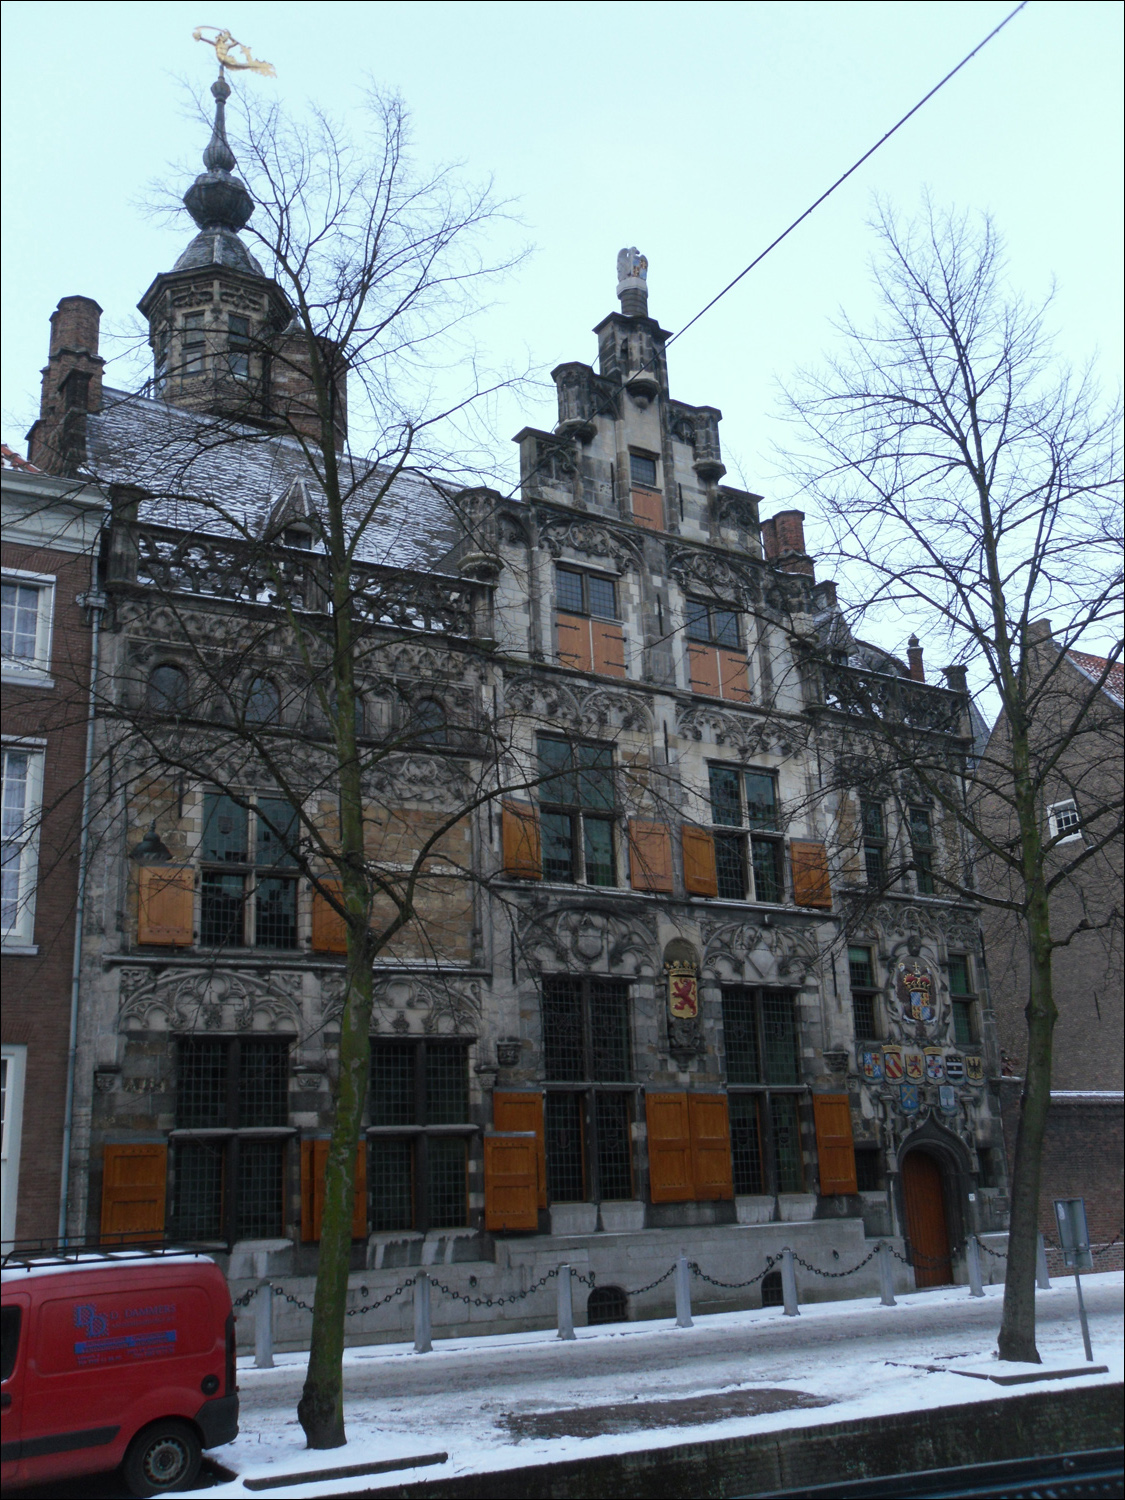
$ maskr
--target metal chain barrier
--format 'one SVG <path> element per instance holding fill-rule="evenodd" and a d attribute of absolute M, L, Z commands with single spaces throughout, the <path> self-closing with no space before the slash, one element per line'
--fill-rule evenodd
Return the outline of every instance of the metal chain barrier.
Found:
<path fill-rule="evenodd" d="M 461 1293 L 431 1278 L 433 1286 L 445 1295 L 462 1302 L 467 1306 L 486 1307 L 500 1307 L 516 1303 L 523 1300 L 542 1288 L 559 1274 L 558 1267 L 547 1272 L 541 1279 L 521 1292 L 495 1298 Z M 572 1274 L 579 1280 L 593 1285 L 593 1277 L 585 1278 L 572 1270 Z"/>
<path fill-rule="evenodd" d="M 674 1261 L 667 1271 L 645 1286 L 629 1291 L 624 1291 L 625 1297 L 634 1297 L 639 1296 L 655 1288 L 674 1274 L 677 1265 Z M 593 1273 L 589 1285 L 593 1286 Z"/>
<path fill-rule="evenodd" d="M 762 1271 L 755 1276 L 745 1281 L 731 1283 L 722 1281 L 707 1275 L 695 1261 L 689 1262 L 689 1267 L 695 1276 L 707 1283 L 716 1287 L 726 1289 L 742 1289 L 753 1285 L 762 1280 L 778 1262 L 774 1256 L 767 1256 L 765 1265 Z"/>
<path fill-rule="evenodd" d="M 799 1256 L 796 1252 L 792 1252 L 795 1262 L 811 1273 L 826 1279 L 841 1279 L 853 1275 L 869 1263 L 879 1251 L 878 1244 L 863 1260 L 848 1270 L 836 1271 L 826 1271 L 814 1266 Z"/>
<path fill-rule="evenodd" d="M 987 1245 L 978 1236 L 978 1247 L 985 1253 L 996 1259 L 1006 1261 L 1007 1257 L 1007 1250 L 998 1251 L 993 1249 Z"/>

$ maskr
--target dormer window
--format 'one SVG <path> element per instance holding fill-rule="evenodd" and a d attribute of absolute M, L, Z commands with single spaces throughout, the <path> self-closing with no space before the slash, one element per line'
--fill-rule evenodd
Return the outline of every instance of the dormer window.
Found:
<path fill-rule="evenodd" d="M 280 540 L 283 546 L 304 550 L 311 550 L 312 544 L 312 536 L 311 532 L 301 527 L 286 527 L 282 532 Z"/>
<path fill-rule="evenodd" d="M 182 327 L 182 368 L 185 375 L 201 373 L 204 369 L 205 337 L 203 312 L 195 312 L 184 315 Z"/>
<path fill-rule="evenodd" d="M 237 378 L 248 378 L 250 373 L 249 351 L 250 347 L 250 321 L 248 317 L 228 315 L 228 366 L 230 374 Z"/>

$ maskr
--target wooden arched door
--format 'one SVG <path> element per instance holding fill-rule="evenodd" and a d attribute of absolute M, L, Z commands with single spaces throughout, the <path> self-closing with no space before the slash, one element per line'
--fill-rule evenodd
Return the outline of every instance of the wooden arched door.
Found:
<path fill-rule="evenodd" d="M 915 1282 L 918 1287 L 949 1285 L 953 1280 L 952 1267 L 941 1166 L 935 1157 L 921 1150 L 913 1150 L 905 1157 L 902 1164 L 902 1183 L 907 1232 L 914 1259 Z"/>

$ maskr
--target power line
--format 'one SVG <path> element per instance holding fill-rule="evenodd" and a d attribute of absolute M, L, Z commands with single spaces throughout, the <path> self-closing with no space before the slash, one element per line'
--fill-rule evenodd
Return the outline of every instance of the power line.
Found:
<path fill-rule="evenodd" d="M 1026 7 L 1028 0 L 1022 1 L 969 53 L 902 117 L 892 127 L 730 282 L 681 328 L 666 341 L 665 348 L 684 334 L 729 292 L 798 226 L 807 218 L 888 140 L 930 100 Z"/>

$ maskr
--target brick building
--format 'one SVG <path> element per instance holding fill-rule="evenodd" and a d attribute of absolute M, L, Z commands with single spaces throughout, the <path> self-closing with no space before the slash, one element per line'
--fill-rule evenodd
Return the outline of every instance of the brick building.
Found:
<path fill-rule="evenodd" d="M 3 650 L 0 694 L 3 722 L 3 872 L 0 976 L 3 985 L 2 1032 L 3 1146 L 2 1239 L 52 1237 L 59 1231 L 63 1161 L 69 1117 L 68 1079 L 83 799 L 82 794 L 89 708 L 95 556 L 105 509 L 101 494 L 82 482 L 43 473 L 5 447 L 0 481 L 3 517 Z M 85 299 L 67 298 L 55 316 L 44 389 L 53 400 L 82 355 L 68 352 L 81 340 Z"/>
<path fill-rule="evenodd" d="M 1050 897 L 1052 937 L 1071 940 L 1055 951 L 1051 970 L 1058 1018 L 1054 1031 L 1052 1097 L 1043 1165 L 1041 1225 L 1049 1245 L 1058 1240 L 1052 1204 L 1057 1197 L 1085 1197 L 1092 1241 L 1101 1245 L 1118 1243 L 1098 1259 L 1103 1270 L 1122 1266 L 1121 1234 L 1125 1218 L 1122 1144 L 1125 1072 L 1121 1043 L 1125 1020 L 1125 958 L 1121 893 L 1125 874 L 1125 843 L 1120 834 L 1120 784 L 1125 668 L 1089 653 L 1062 650 L 1052 638 L 1049 622 L 1032 626 L 1035 681 L 1044 689 L 1034 711 L 1043 727 L 1039 753 L 1055 750 L 1058 725 L 1086 718 L 1053 769 L 1043 795 L 1043 827 L 1048 837 L 1058 839 L 1053 857 L 1058 867 L 1077 850 L 1091 850 L 1110 835 L 1106 846 L 1055 888 Z M 1021 922 L 1012 913 L 988 910 L 985 923 L 997 1034 L 1004 1062 L 1003 1109 L 1009 1152 L 1014 1152 L 1020 1085 L 1027 1043 L 1024 1015 L 1028 983 L 1026 942 Z M 1002 716 L 993 727 L 989 747 L 1003 740 L 1007 727 Z"/>
<path fill-rule="evenodd" d="M 401 1265 L 457 1261 L 484 1293 L 513 1294 L 565 1258 L 644 1313 L 670 1298 L 670 1281 L 628 1298 L 683 1249 L 723 1281 L 755 1276 L 785 1241 L 819 1266 L 859 1263 L 872 1236 L 891 1236 L 924 1284 L 960 1277 L 966 1232 L 1003 1234 L 1006 1198 L 995 1045 L 974 907 L 935 895 L 934 868 L 963 859 L 957 829 L 906 779 L 868 779 L 861 754 L 872 714 L 895 711 L 959 765 L 973 743 L 964 683 L 926 684 L 919 652 L 907 664 L 850 637 L 830 583 L 817 581 L 797 510 L 759 520 L 759 496 L 724 485 L 718 411 L 671 396 L 662 327 L 648 314 L 647 262 L 632 249 L 618 257 L 618 307 L 597 325 L 597 362 L 556 368 L 559 424 L 518 433 L 522 485 L 514 498 L 481 489 L 453 495 L 402 478 L 357 541 L 355 599 L 367 649 L 357 722 L 373 849 L 390 862 L 458 809 L 466 784 L 496 789 L 449 826 L 416 922 L 378 963 L 367 1120 L 357 1153 L 355 1284 L 389 1285 Z M 289 856 L 288 827 L 332 828 L 333 788 L 322 779 L 327 706 L 285 620 L 293 600 L 311 626 L 328 613 L 318 579 L 318 493 L 299 443 L 306 401 L 285 298 L 237 237 L 253 209 L 222 134 L 221 110 L 202 175 L 184 199 L 201 232 L 140 303 L 153 331 L 154 379 L 142 396 L 85 387 L 75 416 L 46 410 L 32 456 L 94 476 L 111 497 L 99 765 L 115 780 L 100 798 L 86 922 L 71 1201 L 73 1231 L 172 1235 L 216 1245 L 238 1279 L 255 1247 L 297 1283 L 313 1272 L 342 980 L 341 933 L 323 894 Z M 311 768 L 296 813 L 263 763 L 232 764 L 234 722 L 273 725 Z M 359 498 L 382 478 L 348 453 L 343 366 L 335 415 L 338 452 Z M 214 735 L 213 771 L 184 766 L 187 723 Z M 355 1320 L 357 1337 L 387 1336 L 387 1323 Z M 502 1315 L 535 1323 L 544 1313 L 520 1307 Z M 502 737 L 504 770 L 487 769 Z M 853 1289 L 874 1288 L 872 1264 Z"/>

